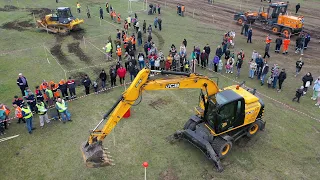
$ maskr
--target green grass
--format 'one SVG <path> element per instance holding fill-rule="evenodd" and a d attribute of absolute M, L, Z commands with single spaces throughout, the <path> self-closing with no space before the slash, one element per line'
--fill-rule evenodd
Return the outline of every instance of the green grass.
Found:
<path fill-rule="evenodd" d="M 111 152 L 117 166 L 95 169 L 87 169 L 83 162 L 80 150 L 80 144 L 88 138 L 89 131 L 97 124 L 103 115 L 113 104 L 125 89 L 121 87 L 109 92 L 91 96 L 70 102 L 70 110 L 74 122 L 65 124 L 54 122 L 43 129 L 37 129 L 30 137 L 22 124 L 16 125 L 14 121 L 7 132 L 7 136 L 21 134 L 18 138 L 0 143 L 0 179 L 131 179 L 142 179 L 144 171 L 141 165 L 144 160 L 149 162 L 148 179 L 161 179 L 164 171 L 174 172 L 172 176 L 183 180 L 204 179 L 317 179 L 319 172 L 320 147 L 318 142 L 320 129 L 319 123 L 276 102 L 262 96 L 266 104 L 265 120 L 267 121 L 266 130 L 250 140 L 244 138 L 234 145 L 232 153 L 222 161 L 225 171 L 221 173 L 217 173 L 212 163 L 197 149 L 188 143 L 182 141 L 171 146 L 165 139 L 177 130 L 182 128 L 187 119 L 193 114 L 193 107 L 197 105 L 199 90 L 190 90 L 143 92 L 143 100 L 139 105 L 132 108 L 132 116 L 119 122 L 114 131 L 105 139 L 104 144 Z M 55 58 L 45 52 L 43 45 L 50 50 L 54 46 L 57 39 L 53 35 L 33 29 L 22 31 L 1 29 L 0 44 L 1 49 L 0 53 L 27 48 L 33 49 L 0 55 L 0 100 L 6 104 L 10 105 L 12 97 L 20 92 L 15 83 L 16 76 L 21 71 L 28 79 L 32 89 L 44 79 L 57 81 L 66 76 L 72 76 L 80 72 L 89 74 L 93 80 L 98 76 L 97 72 L 102 68 L 107 69 L 110 64 L 103 59 L 103 55 L 97 48 L 101 49 L 109 35 L 114 39 L 116 27 L 106 22 L 111 22 L 107 14 L 101 25 L 98 18 L 87 19 L 84 12 L 86 3 L 82 3 L 82 12 L 80 16 L 75 10 L 75 1 L 62 1 L 58 6 L 71 6 L 73 15 L 86 20 L 82 26 L 85 30 L 86 45 L 81 39 L 75 39 L 71 36 L 64 37 L 61 43 L 62 50 L 70 63 L 66 63 L 60 60 L 62 69 L 58 64 Z M 162 8 L 163 31 L 158 33 L 165 41 L 161 44 L 158 38 L 154 36 L 155 43 L 166 53 L 173 42 L 177 47 L 185 37 L 188 41 L 188 53 L 194 45 L 203 45 L 209 42 L 213 51 L 221 39 L 224 31 L 217 31 L 213 25 L 201 23 L 189 17 L 177 17 L 174 10 L 169 8 Z M 219 88 L 231 85 L 238 81 L 246 80 L 246 84 L 251 87 L 256 87 L 258 91 L 293 107 L 314 117 L 318 117 L 319 110 L 310 99 L 311 90 L 302 100 L 301 104 L 290 102 L 295 90 L 300 84 L 300 79 L 293 78 L 293 72 L 288 68 L 288 76 L 282 94 L 260 86 L 257 80 L 247 80 L 247 74 L 248 68 L 245 63 L 240 80 L 231 75 L 227 75 L 228 79 L 208 71 L 199 70 L 200 73 L 210 76 L 219 77 Z M 31 13 L 23 10 L 11 12 L 0 12 L 0 22 L 4 23 L 20 19 L 33 20 Z M 263 53 L 263 44 L 246 45 L 244 38 L 238 35 L 236 40 L 237 46 L 236 51 L 243 47 L 248 57 L 251 53 L 253 48 Z M 36 2 L 28 0 L 23 4 L 28 8 L 37 8 L 48 7 L 54 9 L 57 4 L 53 1 L 44 0 Z M 73 53 L 68 51 L 68 44 L 78 42 L 81 48 L 90 61 L 82 61 Z M 297 57 L 292 55 L 285 59 L 272 53 L 271 63 L 277 62 L 282 67 L 294 63 Z M 118 1 L 112 0 L 111 5 L 121 12 L 123 18 L 127 16 L 127 1 L 123 0 Z M 104 2 L 96 0 L 90 0 L 91 15 L 98 16 L 99 1 L 104 8 Z M 143 13 L 138 13 L 139 19 L 145 19 L 152 25 L 154 16 L 148 16 Z M 155 108 L 150 107 L 151 103 L 160 99 L 164 100 L 167 104 L 161 104 Z M 313 68 L 306 66 L 303 73 L 312 70 L 320 65 L 316 63 Z M 83 94 L 83 87 L 78 87 L 78 94 Z M 35 127 L 39 126 L 38 117 L 34 121 Z M 11 3 L 1 2 L 0 7 Z M 134 8 L 139 9 L 141 5 L 134 4 Z M 70 71 L 79 68 L 86 68 L 80 70 Z M 98 65 L 94 68 L 87 68 L 87 67 Z M 92 46 L 89 41 L 97 47 Z"/>

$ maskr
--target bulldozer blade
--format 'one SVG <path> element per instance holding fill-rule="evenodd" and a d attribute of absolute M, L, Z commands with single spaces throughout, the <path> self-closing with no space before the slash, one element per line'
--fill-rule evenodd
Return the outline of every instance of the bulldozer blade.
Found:
<path fill-rule="evenodd" d="M 92 168 L 96 168 L 100 167 L 109 166 L 115 165 L 112 159 L 110 159 L 111 156 L 107 153 L 105 151 L 101 143 L 95 143 L 88 145 L 87 146 L 87 142 L 84 142 L 80 147 L 84 161 L 87 167 Z"/>

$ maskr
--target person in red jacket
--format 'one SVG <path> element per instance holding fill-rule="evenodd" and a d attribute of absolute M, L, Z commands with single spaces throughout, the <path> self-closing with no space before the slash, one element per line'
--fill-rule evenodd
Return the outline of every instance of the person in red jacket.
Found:
<path fill-rule="evenodd" d="M 117 75 L 119 76 L 120 80 L 120 84 L 123 84 L 125 80 L 126 70 L 121 64 L 120 67 L 117 71 Z"/>

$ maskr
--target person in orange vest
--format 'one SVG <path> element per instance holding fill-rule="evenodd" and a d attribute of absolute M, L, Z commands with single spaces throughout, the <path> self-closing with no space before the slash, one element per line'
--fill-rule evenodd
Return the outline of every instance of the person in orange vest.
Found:
<path fill-rule="evenodd" d="M 48 101 L 48 97 L 45 92 L 45 90 L 49 87 L 48 83 L 44 80 L 43 81 L 40 85 L 39 89 L 42 91 L 43 97 L 45 101 Z"/>
<path fill-rule="evenodd" d="M 270 35 L 269 33 L 267 37 L 266 38 L 266 42 L 265 40 L 266 44 L 270 44 L 272 39 L 270 36 Z"/>
<path fill-rule="evenodd" d="M 124 48 L 126 49 L 128 45 L 129 38 L 126 37 L 124 40 Z"/>
<path fill-rule="evenodd" d="M 181 16 L 184 17 L 185 7 L 183 4 L 181 7 Z"/>
<path fill-rule="evenodd" d="M 60 94 L 58 90 L 59 85 L 55 83 L 52 81 L 50 81 L 49 85 L 50 83 L 50 88 L 52 91 L 55 99 L 56 98 L 60 97 Z"/>
<path fill-rule="evenodd" d="M 5 105 L 4 104 L 0 104 L 0 109 L 4 111 L 5 113 L 5 120 L 8 120 L 10 112 L 11 112 L 9 108 Z M 8 129 L 8 121 L 4 121 L 4 128 L 7 129 Z"/>
<path fill-rule="evenodd" d="M 76 5 L 78 13 L 82 12 L 81 11 L 80 9 L 81 7 L 81 6 L 79 2 L 78 1 Z"/>
<path fill-rule="evenodd" d="M 67 84 L 65 80 L 63 79 L 61 79 L 58 86 L 59 90 L 61 91 L 62 97 L 66 99 L 67 101 L 69 99 L 67 89 Z"/>
<path fill-rule="evenodd" d="M 290 39 L 288 35 L 285 40 L 284 38 L 283 45 L 283 54 L 288 54 L 288 48 L 290 44 Z"/>
<path fill-rule="evenodd" d="M 116 18 L 117 16 L 115 11 L 113 11 L 113 21 L 116 22 Z"/>
<path fill-rule="evenodd" d="M 111 9 L 110 15 L 112 21 L 113 19 L 113 11 Z"/>
<path fill-rule="evenodd" d="M 124 25 L 125 32 L 126 32 L 127 34 L 129 25 L 127 21 L 128 20 L 125 20 Z"/>
<path fill-rule="evenodd" d="M 117 49 L 117 51 L 116 52 L 118 57 L 118 61 L 121 61 L 122 59 L 122 50 L 120 46 L 118 44 Z"/>
<path fill-rule="evenodd" d="M 21 107 L 20 108 L 17 104 L 13 104 L 13 106 L 15 109 L 15 117 L 18 118 L 18 122 L 16 122 L 20 124 L 22 120 L 23 123 L 26 123 L 25 119 L 23 119 L 23 117 Z"/>
<path fill-rule="evenodd" d="M 121 16 L 119 12 L 117 19 L 118 24 L 121 24 Z"/>
<path fill-rule="evenodd" d="M 132 45 L 134 52 L 136 49 L 136 39 L 134 33 L 131 37 L 131 41 L 133 46 Z"/>

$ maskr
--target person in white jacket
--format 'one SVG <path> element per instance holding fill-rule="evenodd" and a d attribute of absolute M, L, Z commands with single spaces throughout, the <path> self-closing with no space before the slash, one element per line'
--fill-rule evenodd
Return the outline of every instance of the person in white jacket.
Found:
<path fill-rule="evenodd" d="M 251 58 L 254 62 L 256 59 L 257 58 L 259 57 L 259 53 L 257 52 L 255 51 L 257 50 L 253 50 L 252 57 Z"/>

